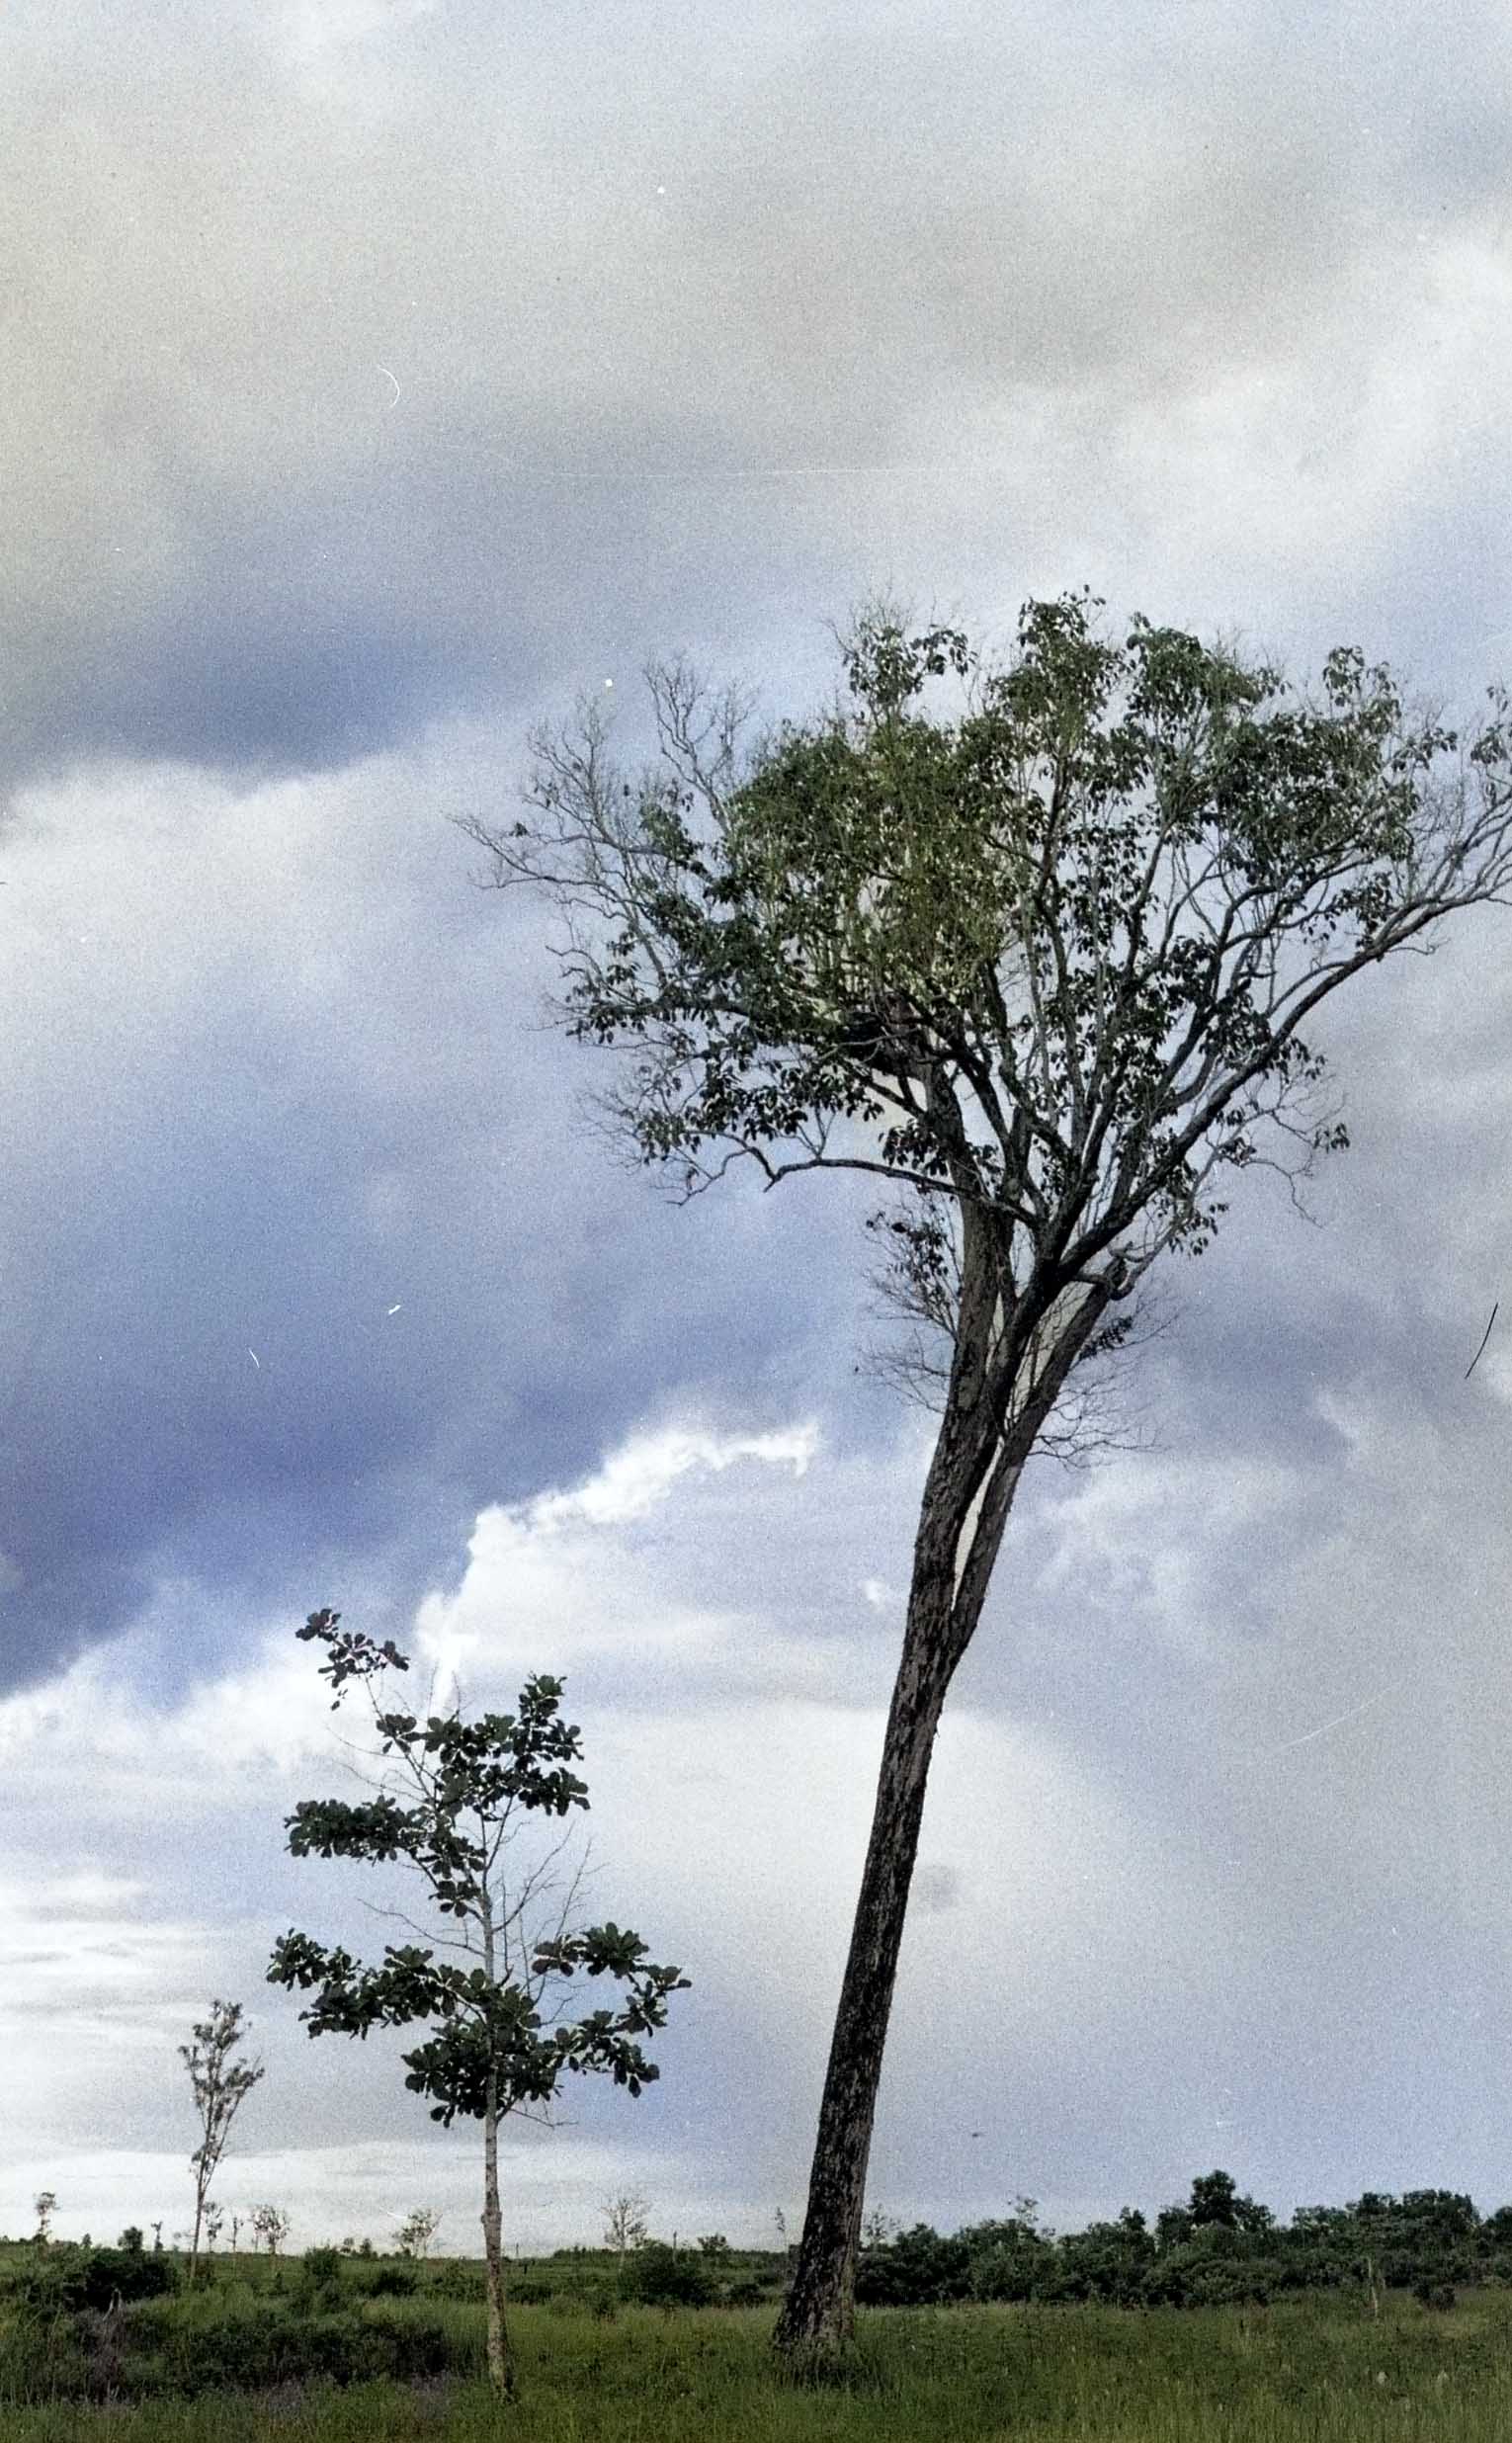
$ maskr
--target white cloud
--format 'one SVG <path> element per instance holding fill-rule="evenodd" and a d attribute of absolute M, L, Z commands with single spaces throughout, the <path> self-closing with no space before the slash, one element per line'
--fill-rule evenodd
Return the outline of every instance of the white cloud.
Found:
<path fill-rule="evenodd" d="M 642 1928 L 656 1956 L 676 1956 L 695 1979 L 659 2048 L 666 2078 L 640 2116 L 573 2096 L 574 2129 L 516 2165 L 520 2232 L 530 2239 L 591 2234 L 591 2193 L 626 2184 L 651 2189 L 670 2218 L 762 2233 L 777 2198 L 794 2207 L 871 1804 L 891 1640 L 863 1596 L 879 1471 L 826 1457 L 809 1428 L 751 1434 L 664 1424 L 632 1437 L 586 1480 L 481 1514 L 460 1588 L 427 1598 L 416 1621 L 422 1653 L 462 1669 L 469 1703 L 508 1702 L 523 1668 L 569 1665 L 593 1801 L 593 1906 Z M 19 1838 L 50 1843 L 49 1874 L 0 1895 L 11 2055 L 25 2065 L 32 2102 L 10 2126 L 0 2224 L 63 2148 L 55 2185 L 76 2225 L 150 2217 L 175 2193 L 166 2168 L 152 2169 L 152 2130 L 181 2123 L 174 2047 L 210 1991 L 254 1992 L 272 1933 L 289 1918 L 375 1935 L 352 1911 L 355 1883 L 281 1859 L 279 1822 L 294 1793 L 319 1787 L 341 1763 L 345 1714 L 333 1722 L 309 1651 L 279 1627 L 242 1665 L 175 1698 L 144 1693 L 159 1620 L 0 1711 Z M 1140 1939 L 1131 1893 L 1169 1881 L 1160 1854 L 1052 1737 L 965 1715 L 947 1729 L 926 1835 L 920 1929 L 910 1940 L 897 2038 L 905 2090 L 932 2016 L 932 1927 L 982 1960 L 997 1942 L 1042 1964 L 1022 1988 L 1050 2011 L 1052 1980 L 1069 1976 L 1076 2008 L 1095 2006 L 1094 1963 Z M 235 2169 L 234 2194 L 285 2198 L 309 2235 L 331 2234 L 423 2193 L 466 2201 L 469 2153 L 415 2151 L 413 2112 L 378 2048 L 357 2062 L 328 2041 L 309 2056 L 285 2003 L 262 2001 L 253 2016 L 271 2066 Z M 828 1641 L 787 1590 L 821 1546 L 850 1604 Z M 744 1549 L 768 1558 L 735 1609 L 689 1592 L 726 1585 Z M 115 2119 L 135 2186 L 130 2207 L 99 2138 Z M 739 2059 L 739 2104 L 716 2104 Z M 269 2153 L 281 2124 L 299 2142 Z"/>
<path fill-rule="evenodd" d="M 683 1424 L 635 1435 L 576 1488 L 547 1491 L 516 1505 L 494 1504 L 480 1513 L 469 1546 L 468 1567 L 454 1594 L 431 1593 L 420 1607 L 416 1626 L 423 1650 L 448 1675 L 479 1665 L 490 1673 L 532 1667 L 530 1657 L 553 1656 L 552 1667 L 573 1667 L 608 1650 L 624 1666 L 674 1656 L 697 1669 L 753 1643 L 749 1613 L 714 1600 L 708 1574 L 694 1566 L 672 1578 L 661 1538 L 637 1534 L 686 1479 L 747 1466 L 779 1472 L 789 1481 L 801 1480 L 819 1446 L 812 1425 L 756 1435 L 722 1435 Z M 748 1496 L 752 1507 L 767 1511 L 771 1496 L 760 1489 Z M 691 1601 L 683 1586 L 702 1589 Z"/>

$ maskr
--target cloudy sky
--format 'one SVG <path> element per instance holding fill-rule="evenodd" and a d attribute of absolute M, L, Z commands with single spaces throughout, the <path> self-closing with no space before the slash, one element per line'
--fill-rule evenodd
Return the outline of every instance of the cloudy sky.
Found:
<path fill-rule="evenodd" d="M 1238 634 L 1301 671 L 1351 639 L 1458 709 L 1511 664 L 1512 32 L 1492 7 L 1039 6 L 421 0 L 13 1 L 0 40 L 6 262 L 0 447 L 10 518 L 0 620 L 0 2230 L 51 2187 L 64 2232 L 186 2219 L 192 2123 L 176 2047 L 212 1993 L 246 2000 L 267 2064 L 220 2193 L 289 2207 L 298 2240 L 372 2232 L 430 2201 L 457 2248 L 475 2239 L 472 2143 L 436 2134 L 382 2048 L 310 2047 L 262 1966 L 285 1925 L 378 1942 L 354 1874 L 282 1856 L 282 1815 L 339 1771 L 299 1620 L 325 1602 L 499 1701 L 533 1668 L 565 1673 L 594 1790 L 595 1894 L 692 1975 L 646 2098 L 574 2094 L 567 2126 L 513 2142 L 506 2218 L 525 2244 L 595 2237 L 606 2194 L 641 2189 L 659 2232 L 795 2230 L 899 1620 L 926 1427 L 870 1374 L 861 1204 L 836 1181 L 670 1206 L 595 1133 L 592 1061 L 549 1032 L 541 911 L 481 891 L 455 816 L 508 811 L 532 724 L 595 694 L 636 738 L 643 661 L 681 649 L 798 712 L 830 683 L 832 623 L 881 586 L 1003 642 L 1025 596 L 1089 582 L 1113 608 Z M 1273 1184 L 1247 1182 L 1216 1252 L 1169 1275 L 1166 1331 L 1129 1378 L 1144 1447 L 1031 1480 L 941 1740 L 874 2155 L 873 2202 L 950 2226 L 1032 2193 L 1056 2223 L 1172 2198 L 1216 2162 L 1276 2207 L 1428 2183 L 1512 2199 L 1505 2051 L 1512 2001 L 1507 1317 L 1464 1381 L 1494 1300 L 1511 1302 L 1512 920 L 1489 910 L 1341 1005 L 1328 1030 L 1355 1138 L 1298 1220 Z"/>

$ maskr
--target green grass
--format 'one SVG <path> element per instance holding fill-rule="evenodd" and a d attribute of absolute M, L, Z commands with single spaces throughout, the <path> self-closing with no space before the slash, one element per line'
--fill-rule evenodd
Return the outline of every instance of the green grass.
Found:
<path fill-rule="evenodd" d="M 481 2311 L 467 2305 L 415 2300 L 414 2313 L 443 2314 L 460 2373 L 440 2385 L 148 2402 L 136 2407 L 0 2409 L 0 2443 L 467 2443 L 505 2431 L 521 2443 L 1381 2443 L 1443 2437 L 1462 2443 L 1505 2443 L 1512 2434 L 1512 2293 L 1478 2293 L 1448 2315 L 1393 2298 L 1376 2321 L 1351 2298 L 1281 2304 L 1266 2310 L 1151 2311 L 990 2309 L 875 2312 L 862 2318 L 854 2381 L 845 2390 L 801 2391 L 778 2382 L 769 2356 L 770 2312 L 624 2310 L 610 2322 L 564 2308 L 520 2308 L 512 2318 L 521 2367 L 521 2400 L 501 2412 L 480 2378 Z"/>

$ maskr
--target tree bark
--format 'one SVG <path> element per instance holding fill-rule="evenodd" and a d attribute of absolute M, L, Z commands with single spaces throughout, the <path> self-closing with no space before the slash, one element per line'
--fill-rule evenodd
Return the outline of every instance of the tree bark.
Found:
<path fill-rule="evenodd" d="M 795 2373 L 821 2377 L 841 2361 L 854 2332 L 856 2268 L 875 2109 L 935 1735 L 954 1671 L 974 1635 L 1023 1467 L 1074 1363 L 1115 1292 L 1111 1283 L 1094 1284 L 1042 1350 L 1036 1343 L 1054 1306 L 1052 1293 L 1012 1343 L 996 1345 L 994 1254 L 967 1210 L 961 1311 L 950 1391 L 921 1505 L 903 1648 L 886 1724 L 876 1806 L 821 2101 L 805 2222 L 794 2278 L 774 2335 L 776 2349 Z M 1015 1412 L 1008 1397 L 1026 1363 L 1034 1370 Z"/>
<path fill-rule="evenodd" d="M 484 2117 L 484 2206 L 481 2218 L 485 2254 L 486 2345 L 488 2373 L 496 2391 L 505 2399 L 514 2397 L 515 2371 L 505 2313 L 505 2285 L 502 2243 L 502 2223 L 498 2173 L 498 2112 L 491 2081 Z"/>
<path fill-rule="evenodd" d="M 515 2371 L 505 2313 L 505 2290 L 498 2167 L 498 2072 L 496 2060 L 490 2056 L 486 2078 L 483 2123 L 484 2145 L 484 2201 L 481 2219 L 485 2251 L 486 2354 L 489 2378 L 501 2399 L 512 2399 L 515 2392 Z M 479 1910 L 485 1976 L 491 1989 L 495 1981 L 495 1931 L 492 1895 L 484 1876 Z"/>
<path fill-rule="evenodd" d="M 821 2101 L 805 2222 L 794 2277 L 774 2337 L 776 2348 L 797 2374 L 823 2375 L 841 2358 L 853 2334 L 855 2275 L 875 2107 L 935 1735 L 954 1665 L 938 1595 L 929 1587 L 915 1590 L 887 1721 L 876 1806 Z"/>

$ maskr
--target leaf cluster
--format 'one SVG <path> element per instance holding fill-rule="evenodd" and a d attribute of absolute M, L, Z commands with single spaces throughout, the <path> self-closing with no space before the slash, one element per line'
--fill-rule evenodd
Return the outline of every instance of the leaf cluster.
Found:
<path fill-rule="evenodd" d="M 1278 670 L 1137 617 L 1118 642 L 1103 634 L 1092 596 L 1028 603 L 1009 665 L 990 669 L 956 629 L 909 634 L 890 614 L 863 618 L 846 651 L 846 693 L 826 716 L 782 724 L 745 749 L 734 699 L 715 699 L 681 665 L 650 672 L 661 756 L 635 784 L 616 771 L 596 714 L 575 732 L 540 733 L 530 820 L 463 826 L 491 852 L 493 882 L 545 884 L 567 917 L 563 996 L 570 1029 L 627 1054 L 615 1110 L 643 1160 L 669 1164 L 690 1193 L 744 1155 L 771 1178 L 819 1164 L 860 1168 L 993 1217 L 1006 1285 L 1037 1277 L 1042 1299 L 1118 1249 L 1128 1265 L 1167 1244 L 1204 1247 L 1224 1208 L 1214 1181 L 1260 1158 L 1295 1167 L 1346 1140 L 1318 1096 L 1326 1063 L 1305 1029 L 1316 1005 L 1352 971 L 1414 941 L 1451 909 L 1503 891 L 1512 871 L 1512 740 L 1504 696 L 1469 743 L 1432 716 L 1410 711 L 1390 673 L 1350 647 L 1330 654 L 1314 696 L 1291 691 Z M 964 700 L 943 713 L 934 701 L 943 680 Z"/>
<path fill-rule="evenodd" d="M 567 2072 L 604 2072 L 634 2095 L 659 2074 L 638 2041 L 665 2024 L 668 1996 L 688 1983 L 676 1968 L 652 1963 L 640 1936 L 612 1922 L 532 1932 L 523 1922 L 534 1888 L 528 1876 L 512 1905 L 499 1878 L 500 1860 L 519 1816 L 559 1817 L 588 1806 L 586 1785 L 571 1768 L 582 1752 L 580 1729 L 560 1717 L 561 1681 L 542 1674 L 527 1681 L 511 1713 L 414 1715 L 375 1709 L 379 1754 L 402 1767 L 409 1797 L 384 1789 L 368 1801 L 304 1800 L 286 1820 L 291 1853 L 384 1863 L 402 1860 L 418 1871 L 437 1913 L 459 1925 L 464 1957 L 444 1957 L 432 1943 L 389 1944 L 376 1965 L 292 1928 L 274 1947 L 269 1980 L 312 1996 L 300 2014 L 311 2036 L 334 2033 L 365 2038 L 375 2028 L 430 2023 L 431 2035 L 404 2055 L 409 2088 L 427 2097 L 437 2122 L 549 2103 Z M 370 1678 L 394 1658 L 340 1629 L 338 1613 L 312 1614 L 301 1635 L 327 1646 L 326 1676 Z M 618 2003 L 565 2018 L 562 1997 L 579 1978 L 608 1979 L 622 1988 Z"/>

